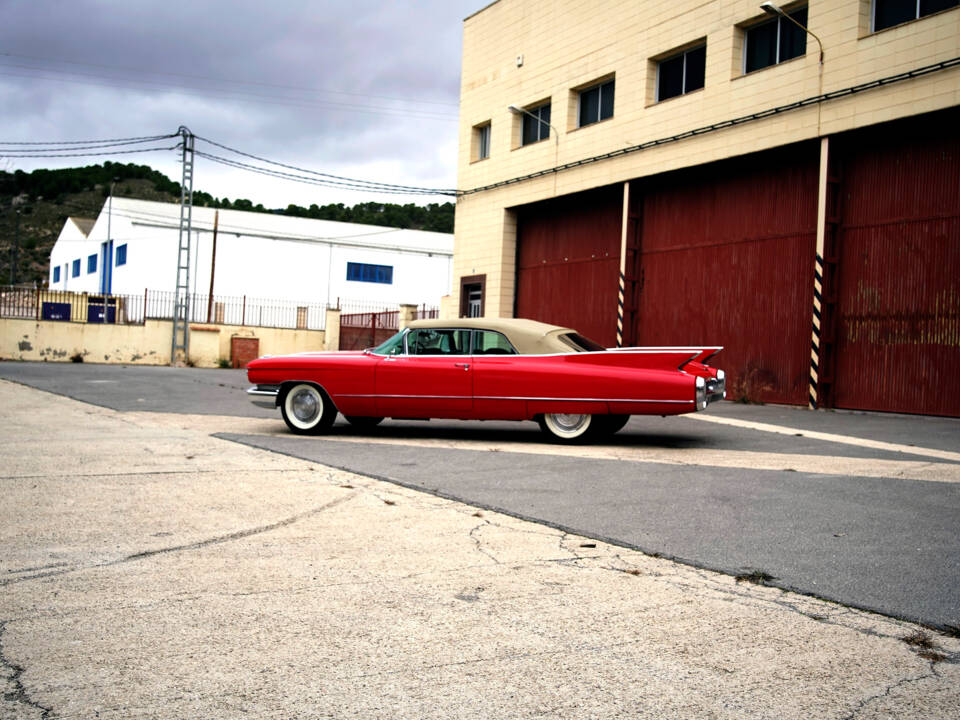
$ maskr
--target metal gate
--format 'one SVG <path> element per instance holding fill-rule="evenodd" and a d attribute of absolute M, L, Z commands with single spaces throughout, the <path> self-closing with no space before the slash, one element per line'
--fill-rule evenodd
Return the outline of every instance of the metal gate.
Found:
<path fill-rule="evenodd" d="M 388 339 L 398 331 L 399 323 L 399 311 L 384 310 L 377 312 L 364 312 L 345 314 L 341 314 L 340 321 L 340 339 L 339 346 L 340 350 L 361 350 L 377 346 Z"/>
<path fill-rule="evenodd" d="M 838 152 L 841 188 L 837 239 L 835 373 L 832 402 L 835 407 L 960 416 L 960 180 L 960 113 L 955 109 L 840 136 L 834 144 Z"/>
<path fill-rule="evenodd" d="M 723 344 L 724 348 L 716 363 L 728 373 L 728 398 L 759 402 L 805 404 L 808 391 L 811 310 L 817 219 L 818 145 L 806 143 L 664 175 L 645 183 L 635 183 L 639 192 L 639 260 L 633 271 L 638 284 L 634 341 L 641 345 Z"/>
<path fill-rule="evenodd" d="M 615 345 L 622 206 L 622 186 L 614 186 L 522 207 L 517 210 L 517 286 L 515 315 L 573 328 L 604 345 Z"/>

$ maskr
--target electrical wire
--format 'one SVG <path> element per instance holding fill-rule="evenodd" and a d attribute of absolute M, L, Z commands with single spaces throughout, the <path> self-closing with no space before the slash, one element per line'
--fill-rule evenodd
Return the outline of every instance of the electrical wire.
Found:
<path fill-rule="evenodd" d="M 107 152 L 54 153 L 46 153 L 26 152 L 18 153 L 7 150 L 0 149 L 0 153 L 13 158 L 55 158 L 76 157 L 107 156 L 142 153 L 156 151 L 167 151 L 176 149 L 180 146 L 172 146 L 170 147 L 142 148 L 134 150 L 114 150 Z"/>
<path fill-rule="evenodd" d="M 63 145 L 124 145 L 148 142 L 176 137 L 180 134 L 178 133 L 160 135 L 107 139 L 98 140 L 64 141 L 27 142 L 23 141 L 0 141 L 0 146 L 9 145 L 31 146 L 36 145 L 52 146 Z"/>
<path fill-rule="evenodd" d="M 407 188 L 403 186 L 393 186 L 386 184 L 361 184 L 365 181 L 348 182 L 303 176 L 272 169 L 260 167 L 199 151 L 195 151 L 196 155 L 226 166 L 271 177 L 324 187 L 331 187 L 387 194 L 404 195 L 455 195 L 456 191 L 452 190 Z"/>
<path fill-rule="evenodd" d="M 194 136 L 199 140 L 236 154 L 245 157 L 298 172 L 350 183 L 359 188 L 368 188 L 378 191 L 382 188 L 389 192 L 407 191 L 411 194 L 432 194 L 455 195 L 457 190 L 451 189 L 443 189 L 409 186 L 354 179 L 306 169 L 272 160 L 241 151 L 200 136 Z M 255 167 L 241 163 L 237 163 L 249 169 Z"/>

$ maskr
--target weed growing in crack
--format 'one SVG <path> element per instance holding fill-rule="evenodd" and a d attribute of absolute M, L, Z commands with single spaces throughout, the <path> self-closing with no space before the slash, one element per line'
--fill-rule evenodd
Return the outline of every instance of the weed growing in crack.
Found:
<path fill-rule="evenodd" d="M 750 572 L 738 575 L 735 577 L 736 583 L 747 582 L 759 585 L 766 585 L 777 578 L 761 570 L 754 570 Z"/>
<path fill-rule="evenodd" d="M 918 656 L 932 663 L 937 663 L 946 660 L 948 656 L 942 652 L 936 642 L 928 633 L 923 630 L 917 630 L 903 638 L 904 642 L 914 648 Z"/>

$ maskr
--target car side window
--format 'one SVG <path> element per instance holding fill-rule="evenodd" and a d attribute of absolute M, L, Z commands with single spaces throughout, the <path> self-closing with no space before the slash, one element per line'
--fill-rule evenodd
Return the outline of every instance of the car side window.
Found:
<path fill-rule="evenodd" d="M 483 330 L 475 330 L 473 337 L 473 354 L 477 355 L 482 354 L 517 354 L 516 350 L 505 336 L 499 332 Z"/>
<path fill-rule="evenodd" d="M 420 328 L 411 331 L 408 336 L 407 343 L 409 355 L 459 355 L 466 354 L 469 350 L 469 331 L 455 330 L 451 329 Z"/>

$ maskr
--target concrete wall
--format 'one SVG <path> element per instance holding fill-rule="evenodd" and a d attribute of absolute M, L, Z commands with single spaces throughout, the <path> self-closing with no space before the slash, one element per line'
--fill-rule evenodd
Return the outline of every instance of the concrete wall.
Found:
<path fill-rule="evenodd" d="M 870 28 L 872 0 L 809 0 L 808 26 L 823 42 L 826 58 L 821 66 L 817 42 L 808 35 L 806 55 L 744 75 L 742 63 L 744 28 L 765 18 L 757 0 L 596 0 L 587 4 L 550 0 L 498 0 L 464 22 L 457 188 L 466 191 L 601 155 L 960 57 L 960 7 L 877 32 Z M 458 310 L 460 277 L 486 273 L 486 315 L 508 316 L 513 306 L 516 227 L 511 207 L 801 141 L 960 104 L 960 66 L 697 136 L 460 197 L 457 206 L 453 292 L 444 312 Z M 678 50 L 706 41 L 705 88 L 661 102 L 655 102 L 656 62 Z M 575 122 L 576 89 L 613 75 L 616 81 L 614 117 L 578 129 Z M 520 116 L 507 111 L 510 105 L 525 107 L 544 101 L 552 102 L 550 139 L 518 148 Z M 490 157 L 477 161 L 473 148 L 476 125 L 491 124 Z M 797 4 L 782 4 L 790 12 Z"/>
<path fill-rule="evenodd" d="M 131 364 L 164 365 L 170 364 L 172 321 L 147 320 L 144 325 L 114 325 L 11 319 L 0 319 L 0 359 L 34 361 L 68 362 L 78 354 L 85 362 Z M 325 347 L 327 332 L 319 331 L 190 324 L 190 361 L 198 367 L 218 367 L 220 360 L 230 360 L 232 337 L 258 338 L 260 355 L 275 355 L 314 350 L 338 349 Z M 335 329 L 334 338 L 339 336 L 339 316 L 335 313 L 327 319 Z"/>

